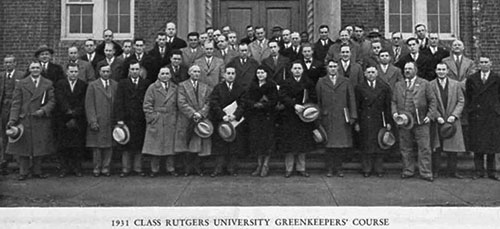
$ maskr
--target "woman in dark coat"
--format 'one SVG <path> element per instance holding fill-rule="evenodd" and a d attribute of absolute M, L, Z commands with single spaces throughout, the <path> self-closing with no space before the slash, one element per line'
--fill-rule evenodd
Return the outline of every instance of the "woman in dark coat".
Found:
<path fill-rule="evenodd" d="M 249 139 L 251 152 L 257 155 L 258 165 L 252 176 L 256 176 L 259 175 L 263 177 L 267 176 L 269 168 L 268 163 L 271 155 L 275 148 L 275 109 L 278 99 L 278 93 L 276 85 L 272 80 L 268 80 L 268 70 L 263 66 L 259 66 L 256 71 L 256 75 L 255 79 L 251 84 L 247 92 L 244 97 L 245 109 L 245 118 L 247 119 L 249 126 Z"/>
<path fill-rule="evenodd" d="M 299 62 L 294 62 L 291 66 L 292 77 L 285 80 L 281 85 L 279 93 L 279 100 L 285 107 L 281 115 L 283 124 L 280 129 L 279 133 L 281 138 L 280 145 L 280 152 L 286 154 L 285 161 L 286 170 L 285 177 L 290 177 L 292 173 L 295 162 L 295 155 L 297 159 L 296 169 L 301 176 L 308 177 L 309 175 L 305 170 L 305 153 L 314 149 L 315 144 L 312 133 L 314 127 L 314 123 L 307 123 L 302 121 L 296 113 L 301 112 L 304 108 L 303 104 L 310 103 L 316 103 L 316 97 L 315 86 L 310 79 L 303 75 L 303 65 Z"/>

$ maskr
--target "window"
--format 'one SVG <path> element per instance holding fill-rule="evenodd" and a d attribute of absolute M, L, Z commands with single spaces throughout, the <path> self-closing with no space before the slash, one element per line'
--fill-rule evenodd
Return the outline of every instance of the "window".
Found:
<path fill-rule="evenodd" d="M 421 23 L 427 25 L 428 33 L 439 33 L 441 39 L 453 39 L 458 33 L 459 26 L 458 23 L 458 0 L 385 0 L 385 20 L 386 36 L 390 36 L 390 33 L 398 31 L 402 32 L 405 38 L 413 36 L 414 32 L 414 25 Z"/>
<path fill-rule="evenodd" d="M 115 39 L 129 39 L 133 37 L 133 29 L 134 23 L 133 19 L 134 7 L 134 0 L 62 0 L 62 27 L 61 25 L 62 31 L 61 33 L 62 39 L 73 40 L 93 38 L 98 39 L 102 38 L 102 30 L 109 28 L 114 32 Z"/>

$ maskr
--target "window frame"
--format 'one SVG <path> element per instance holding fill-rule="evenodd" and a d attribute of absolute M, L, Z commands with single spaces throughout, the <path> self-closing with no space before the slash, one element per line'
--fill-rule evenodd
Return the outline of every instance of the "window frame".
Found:
<path fill-rule="evenodd" d="M 459 29 L 459 0 L 450 0 L 451 13 L 450 17 L 451 27 L 451 33 L 439 33 L 440 40 L 453 40 L 459 37 L 460 30 Z M 427 11 L 427 0 L 425 2 L 420 0 L 412 0 L 412 21 L 413 27 L 417 24 L 425 24 L 428 30 L 428 26 L 427 20 L 428 16 Z M 384 0 L 384 26 L 385 36 L 390 38 L 392 33 L 397 31 L 389 31 L 389 0 Z M 405 40 L 406 39 L 415 36 L 414 29 L 412 27 L 413 33 L 402 33 Z"/>
<path fill-rule="evenodd" d="M 108 4 L 108 0 L 91 0 L 93 2 L 73 3 L 79 5 L 93 5 L 92 20 L 93 20 L 92 29 L 93 27 L 92 33 L 69 33 L 69 5 L 74 4 L 69 2 L 69 0 L 61 0 L 61 40 L 85 40 L 90 38 L 95 39 L 102 39 L 102 32 L 107 29 L 108 17 L 107 12 Z M 131 39 L 134 37 L 135 21 L 134 23 L 135 13 L 135 0 L 130 0 L 130 33 L 116 33 L 114 30 L 114 40 L 122 40 Z"/>

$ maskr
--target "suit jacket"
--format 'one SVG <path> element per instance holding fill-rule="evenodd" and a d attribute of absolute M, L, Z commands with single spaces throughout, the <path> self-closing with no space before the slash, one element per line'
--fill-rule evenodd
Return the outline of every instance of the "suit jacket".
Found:
<path fill-rule="evenodd" d="M 150 55 L 151 59 L 151 72 L 148 76 L 148 80 L 151 82 L 156 82 L 157 77 L 159 72 L 161 68 L 162 67 L 167 65 L 170 64 L 168 49 L 166 47 L 165 49 L 163 57 L 162 56 L 160 52 L 159 47 L 156 43 L 154 47 L 154 48 L 149 51 L 148 54 Z"/>
<path fill-rule="evenodd" d="M 9 112 L 10 110 L 11 99 L 8 101 L 4 101 L 6 92 L 5 89 L 5 83 L 7 75 L 6 71 L 2 71 L 1 73 L 0 71 L 0 110 L 5 112 Z M 18 81 L 26 77 L 26 75 L 23 71 L 15 70 L 14 71 L 13 78 L 17 81 Z M 3 107 L 4 104 L 8 104 L 8 107 Z M 6 123 L 8 121 L 6 120 L 1 120 Z M 12 93 L 13 93 L 13 91 L 9 92 Z M 11 89 L 14 90 L 14 89 L 15 88 Z"/>
<path fill-rule="evenodd" d="M 206 83 L 209 87 L 213 88 L 214 87 L 222 80 L 225 69 L 224 61 L 221 59 L 217 57 L 212 57 L 212 61 L 211 61 L 210 65 L 207 64 L 205 56 L 204 56 L 196 60 L 195 59 L 195 64 L 199 66 L 201 70 L 200 81 Z"/>
<path fill-rule="evenodd" d="M 113 54 L 117 57 L 123 54 L 123 50 L 120 44 L 115 41 L 112 41 L 113 45 L 114 43 L 115 50 L 115 54 Z M 102 56 L 105 56 L 104 50 L 105 46 L 105 42 L 103 41 L 98 45 L 97 46 L 95 50 L 96 53 Z"/>
<path fill-rule="evenodd" d="M 268 45 L 269 40 L 265 39 L 261 42 L 263 42 L 262 47 L 259 45 L 259 41 L 257 39 L 248 45 L 249 49 L 250 57 L 256 60 L 259 64 L 263 61 L 262 60 L 270 56 L 271 52 L 271 51 Z"/>
<path fill-rule="evenodd" d="M 303 67 L 304 71 L 304 73 L 303 74 L 308 77 L 312 81 L 315 86 L 321 76 L 322 77 L 326 75 L 326 70 L 322 61 L 314 59 L 313 59 L 309 69 L 308 69 L 304 59 L 301 59 L 300 61 Z"/>
<path fill-rule="evenodd" d="M 377 65 L 378 74 L 378 78 L 390 86 L 391 90 L 394 90 L 395 85 L 398 81 L 402 81 L 403 80 L 403 76 L 400 69 L 395 66 L 391 64 L 389 64 L 387 68 L 386 72 L 383 72 L 381 65 Z"/>
<path fill-rule="evenodd" d="M 400 45 L 400 51 L 397 55 L 394 50 L 395 46 L 391 46 L 389 49 L 389 53 L 392 58 L 392 63 L 396 63 L 397 62 L 404 56 L 408 55 L 410 52 L 410 51 L 407 45 Z"/>
<path fill-rule="evenodd" d="M 227 65 L 235 67 L 236 73 L 236 77 L 234 83 L 239 85 L 246 90 L 250 87 L 252 81 L 254 81 L 256 77 L 256 71 L 258 66 L 259 68 L 259 63 L 255 60 L 251 58 L 247 58 L 246 63 L 243 65 L 241 62 L 241 58 L 233 58 L 233 60 Z"/>
<path fill-rule="evenodd" d="M 434 63 L 433 65 L 435 70 L 436 65 L 442 61 L 445 58 L 449 56 L 450 56 L 450 51 L 442 47 L 437 47 L 437 51 L 433 54 L 432 53 L 430 47 L 428 47 L 424 49 L 421 52 L 433 58 Z"/>
<path fill-rule="evenodd" d="M 299 46 L 299 50 L 298 52 L 294 52 L 293 50 L 293 46 L 288 47 L 290 48 L 285 48 L 280 54 L 289 58 L 290 60 L 290 62 L 292 62 L 298 59 L 303 59 L 302 50 L 302 46 Z"/>
<path fill-rule="evenodd" d="M 199 47 L 198 45 L 195 52 L 191 52 L 191 48 L 190 47 L 186 47 L 181 49 L 182 53 L 182 56 L 184 65 L 189 67 L 194 64 L 194 61 L 204 55 L 204 52 L 200 45 Z"/>
<path fill-rule="evenodd" d="M 77 63 L 79 71 L 78 74 L 78 79 L 82 80 L 83 82 L 87 83 L 96 79 L 96 72 L 95 70 L 89 62 L 82 60 L 77 60 L 76 65 Z"/>
<path fill-rule="evenodd" d="M 86 61 L 90 63 L 91 63 L 91 64 L 94 70 L 96 67 L 98 62 L 106 58 L 102 55 L 96 53 L 95 52 L 94 57 L 91 62 L 90 60 L 89 62 L 88 55 L 86 53 L 83 55 L 81 55 L 79 59 Z"/>
<path fill-rule="evenodd" d="M 182 39 L 175 36 L 172 42 L 171 43 L 167 42 L 166 45 L 167 48 L 166 49 L 167 54 L 171 54 L 169 53 L 173 50 L 179 50 L 183 48 L 187 47 L 187 43 Z M 168 41 L 168 36 L 167 39 Z"/>
<path fill-rule="evenodd" d="M 190 76 L 188 74 L 188 67 L 182 64 L 180 64 L 179 68 L 175 73 L 172 64 L 169 64 L 168 67 L 169 68 L 172 75 L 171 81 L 176 84 L 178 84 L 188 79 L 189 79 Z"/>
<path fill-rule="evenodd" d="M 36 87 L 30 76 L 17 81 L 14 91 L 10 113 L 9 121 L 21 124 L 25 127 L 24 133 L 17 142 L 8 144 L 6 153 L 22 156 L 44 156 L 55 152 L 52 121 L 52 117 L 55 106 L 54 88 L 52 81 L 39 76 L 38 88 Z M 35 117 L 31 115 L 38 110 L 43 110 L 43 117 Z"/>
<path fill-rule="evenodd" d="M 351 60 L 347 69 L 348 70 L 344 70 L 342 63 L 342 61 L 339 61 L 338 70 L 339 75 L 349 78 L 350 81 L 353 86 L 354 87 L 365 79 L 364 78 L 363 70 L 360 64 L 356 63 Z"/>
<path fill-rule="evenodd" d="M 56 106 L 55 110 L 56 124 L 56 138 L 60 147 L 85 147 L 85 137 L 87 124 L 85 116 L 85 98 L 87 87 L 87 83 L 80 79 L 77 79 L 73 91 L 72 90 L 68 79 L 62 79 L 55 84 L 55 90 Z M 77 125 L 71 126 L 73 124 L 67 125 L 70 121 Z"/>
<path fill-rule="evenodd" d="M 227 48 L 226 53 L 223 57 L 222 52 L 221 50 L 217 50 L 214 52 L 214 56 L 218 57 L 224 60 L 224 64 L 226 65 L 236 57 L 240 56 L 239 55 L 239 53 L 237 51 Z"/>
<path fill-rule="evenodd" d="M 100 129 L 97 131 L 90 130 L 90 125 L 87 129 L 86 147 L 90 147 L 107 148 L 112 147 L 112 141 L 113 115 L 115 114 L 113 110 L 114 101 L 116 98 L 116 94 L 118 83 L 110 78 L 109 83 L 109 88 L 106 90 L 101 80 L 99 79 L 89 83 L 86 94 L 85 103 L 85 110 L 88 124 L 98 123 Z"/>
<path fill-rule="evenodd" d="M 406 63 L 411 62 L 416 62 L 416 65 L 418 69 L 418 73 L 417 71 L 418 76 L 429 81 L 433 80 L 437 77 L 435 71 L 435 69 L 433 65 L 434 61 L 432 57 L 425 54 L 426 53 L 419 52 L 418 58 L 416 61 L 412 58 L 411 54 L 407 54 L 407 55 L 402 57 L 396 64 L 395 62 L 395 66 L 401 69 L 402 73 L 404 72 L 404 67 Z"/>
<path fill-rule="evenodd" d="M 267 68 L 269 72 L 268 77 L 272 80 L 279 85 L 287 78 L 289 77 L 288 71 L 290 62 L 289 58 L 286 57 L 280 54 L 278 56 L 277 65 L 274 64 L 274 60 L 272 56 L 270 56 L 267 58 L 263 60 L 262 65 L 266 67 Z"/>
<path fill-rule="evenodd" d="M 366 56 L 363 59 L 362 57 L 361 63 L 363 70 L 370 66 L 375 66 L 375 67 L 379 65 L 380 63 L 378 56 L 372 53 L 371 54 Z"/>
<path fill-rule="evenodd" d="M 47 66 L 47 70 L 43 70 L 42 69 L 41 75 L 45 78 L 50 80 L 54 83 L 61 79 L 63 79 L 65 78 L 65 74 L 62 66 L 51 62 L 49 62 Z M 25 76 L 29 75 L 29 68 L 28 68 L 25 74 Z M 42 68 L 43 69 L 43 66 L 41 66 Z"/>
<path fill-rule="evenodd" d="M 333 44 L 330 47 L 325 58 L 325 60 L 333 59 L 334 60 L 338 61 L 341 59 L 340 50 L 342 45 L 341 41 L 338 41 Z M 350 41 L 349 44 L 350 49 L 351 53 L 351 59 L 350 57 L 351 62 L 355 62 L 358 61 L 360 54 L 360 47 L 357 43 Z"/>
<path fill-rule="evenodd" d="M 329 49 L 331 45 L 333 45 L 334 42 L 330 39 L 328 37 L 327 43 L 324 47 L 322 43 L 320 38 L 314 45 L 314 50 L 313 48 L 314 53 L 313 54 L 313 58 L 322 62 L 324 62 L 325 59 Z"/>
<path fill-rule="evenodd" d="M 135 54 L 130 55 L 126 60 L 125 58 L 123 65 L 122 70 L 123 68 L 122 75 L 122 79 L 128 78 L 129 76 L 129 71 L 130 63 L 133 61 L 138 61 L 141 67 L 140 72 L 140 77 L 144 79 L 148 78 L 152 78 L 147 74 L 150 74 L 152 67 L 153 69 L 153 63 L 154 65 L 152 58 L 149 54 L 145 53 L 144 52 L 139 62 L 137 55 Z"/>
<path fill-rule="evenodd" d="M 114 79 L 113 80 L 118 82 L 119 80 L 123 79 L 124 73 L 123 75 L 124 60 L 120 58 L 117 57 L 116 56 L 110 66 L 111 70 L 111 74 L 110 79 Z M 99 61 L 98 65 L 101 63 L 107 63 L 107 61 L 106 59 Z M 96 74 L 99 75 L 99 71 L 100 70 L 96 69 Z"/>
<path fill-rule="evenodd" d="M 419 119 L 422 125 L 423 121 L 426 116 L 433 120 L 436 118 L 437 112 L 437 100 L 434 93 L 430 82 L 422 78 L 417 77 L 413 85 L 413 102 L 415 107 L 418 111 L 419 117 L 416 116 L 416 111 L 412 110 L 408 111 L 413 115 L 416 126 Z M 396 113 L 400 113 L 401 111 L 405 111 L 405 102 L 406 82 L 404 81 L 397 82 L 392 96 L 391 107 L 392 114 Z"/>
<path fill-rule="evenodd" d="M 445 121 L 451 116 L 455 116 L 456 120 L 453 124 L 457 130 L 455 134 L 450 138 L 445 139 L 441 138 L 442 142 L 443 151 L 450 152 L 465 152 L 465 148 L 462 130 L 461 117 L 462 119 L 462 112 L 464 108 L 465 100 L 461 84 L 457 81 L 447 78 L 447 98 L 446 107 L 445 107 L 443 99 L 441 95 L 439 79 L 436 79 L 431 82 L 432 87 L 438 102 L 437 105 L 437 117 L 442 117 Z M 438 131 L 437 126 L 435 121 L 436 128 L 430 131 Z M 438 136 L 438 134 L 434 134 L 434 136 Z"/>
<path fill-rule="evenodd" d="M 454 56 L 452 55 L 450 56 L 445 58 L 441 61 L 443 62 L 448 66 L 449 70 L 448 77 L 452 79 L 456 80 L 462 83 L 462 87 L 463 87 L 465 91 L 465 81 L 471 76 L 476 73 L 476 66 L 473 60 L 470 59 L 462 55 L 461 62 L 459 65 L 461 67 L 457 68 L 457 64 L 455 63 Z"/>

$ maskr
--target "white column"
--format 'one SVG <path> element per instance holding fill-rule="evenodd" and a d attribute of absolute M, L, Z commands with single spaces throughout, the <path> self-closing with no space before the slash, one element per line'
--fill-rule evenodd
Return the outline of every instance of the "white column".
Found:
<path fill-rule="evenodd" d="M 319 37 L 318 29 L 320 25 L 324 24 L 329 26 L 330 30 L 330 36 L 334 41 L 338 36 L 338 32 L 341 28 L 341 0 L 314 0 L 314 38 L 313 42 L 315 42 Z"/>

